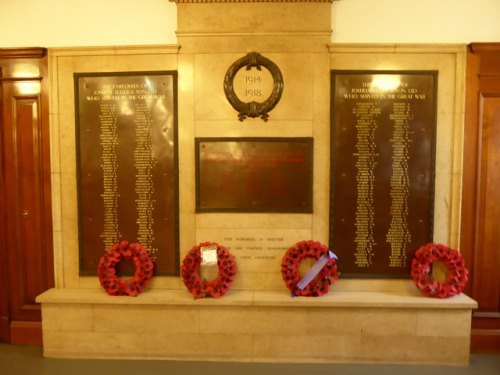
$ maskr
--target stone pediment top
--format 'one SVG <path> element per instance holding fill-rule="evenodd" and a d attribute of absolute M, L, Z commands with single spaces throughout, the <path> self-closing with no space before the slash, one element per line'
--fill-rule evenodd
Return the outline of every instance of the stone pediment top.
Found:
<path fill-rule="evenodd" d="M 339 0 L 168 0 L 176 3 L 331 3 Z"/>

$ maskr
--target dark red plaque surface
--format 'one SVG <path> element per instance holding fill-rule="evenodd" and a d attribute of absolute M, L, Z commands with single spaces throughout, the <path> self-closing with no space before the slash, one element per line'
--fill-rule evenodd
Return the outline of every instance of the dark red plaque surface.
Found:
<path fill-rule="evenodd" d="M 141 243 L 149 251 L 155 263 L 155 274 L 178 275 L 178 184 L 176 98 L 177 72 L 100 73 L 75 74 L 76 123 L 79 218 L 80 275 L 96 275 L 98 262 L 105 250 L 118 241 L 125 240 Z M 136 268 L 124 261 L 122 268 L 123 272 L 131 272 Z"/>
<path fill-rule="evenodd" d="M 433 71 L 332 71 L 332 116 L 330 226 L 330 247 L 339 255 L 339 268 L 344 276 L 369 277 L 408 277 L 414 252 L 422 245 L 432 241 L 436 104 L 437 73 Z"/>
<path fill-rule="evenodd" d="M 312 174 L 313 138 L 196 138 L 196 212 L 276 212 L 307 213 L 312 212 Z"/>

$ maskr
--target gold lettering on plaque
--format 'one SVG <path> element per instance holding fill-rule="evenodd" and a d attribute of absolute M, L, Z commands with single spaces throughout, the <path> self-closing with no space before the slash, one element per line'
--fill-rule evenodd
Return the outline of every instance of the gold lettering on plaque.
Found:
<path fill-rule="evenodd" d="M 134 164 L 136 171 L 136 182 L 135 187 L 136 197 L 135 201 L 138 215 L 137 221 L 138 227 L 138 242 L 142 244 L 150 253 L 153 260 L 156 260 L 157 248 L 153 248 L 154 234 L 153 227 L 154 221 L 152 213 L 154 209 L 155 201 L 152 197 L 154 193 L 154 186 L 152 178 L 152 170 L 155 161 L 152 154 L 151 144 L 152 132 L 152 123 L 151 112 L 146 102 L 135 102 L 135 117 L 134 121 L 135 125 L 136 145 L 134 152 Z"/>
<path fill-rule="evenodd" d="M 375 134 L 377 127 L 377 117 L 382 113 L 376 102 L 358 102 L 352 112 L 356 115 L 356 127 L 357 133 L 356 152 L 353 154 L 356 159 L 355 165 L 357 170 L 356 181 L 357 179 L 357 201 L 355 217 L 355 244 L 356 242 L 355 261 L 356 265 L 360 267 L 367 267 L 371 265 L 376 243 L 374 239 L 375 214 L 373 201 L 375 182 L 375 177 L 374 170 L 377 163 L 376 159 L 378 155 L 376 151 Z"/>
<path fill-rule="evenodd" d="M 409 153 L 409 147 L 411 143 L 411 135 L 409 122 L 413 117 L 410 103 L 399 103 L 397 102 L 393 104 L 393 112 L 389 117 L 394 123 L 393 136 L 391 140 L 393 153 L 392 156 L 392 173 L 390 182 L 391 192 L 390 190 L 391 203 L 390 214 L 391 218 L 389 230 L 386 236 L 386 241 L 391 245 L 391 253 L 389 263 L 389 267 L 403 267 L 406 263 L 406 257 L 405 248 L 411 241 L 411 234 L 408 225 L 408 200 L 410 192 L 410 182 L 408 169 Z"/>
<path fill-rule="evenodd" d="M 100 236 L 103 240 L 106 249 L 115 244 L 121 237 L 118 226 L 118 222 L 117 203 L 118 199 L 117 188 L 117 148 L 118 144 L 117 123 L 117 106 L 113 103 L 100 103 L 99 109 L 100 109 L 99 117 L 100 125 L 100 141 L 102 153 L 102 160 L 101 165 L 103 177 L 103 191 L 101 195 L 104 206 L 104 226 L 103 231 Z"/>

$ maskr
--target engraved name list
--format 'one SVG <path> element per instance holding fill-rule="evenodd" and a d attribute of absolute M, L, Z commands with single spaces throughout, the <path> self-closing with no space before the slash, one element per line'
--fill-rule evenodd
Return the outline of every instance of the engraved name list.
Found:
<path fill-rule="evenodd" d="M 432 239 L 434 161 L 434 141 L 436 110 L 436 74 L 432 72 L 352 72 L 334 71 L 332 75 L 333 101 L 332 132 L 334 144 L 332 148 L 332 180 L 330 244 L 341 257 L 345 274 L 384 277 L 407 277 L 414 250 Z"/>
<path fill-rule="evenodd" d="M 80 74 L 75 75 L 77 114 L 79 223 L 80 261 L 80 271 L 82 275 L 95 274 L 98 262 L 103 252 L 117 242 L 125 239 L 134 242 L 138 242 L 147 249 L 155 262 L 156 274 L 175 274 L 178 268 L 177 201 L 177 176 L 175 100 L 175 72 L 150 72 L 145 74 L 134 73 Z M 134 269 L 125 263 L 123 271 L 127 272 Z"/>

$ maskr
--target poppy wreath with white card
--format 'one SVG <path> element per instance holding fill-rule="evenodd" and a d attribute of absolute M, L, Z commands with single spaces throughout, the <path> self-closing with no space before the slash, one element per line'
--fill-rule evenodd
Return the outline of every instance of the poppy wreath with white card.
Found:
<path fill-rule="evenodd" d="M 237 272 L 236 262 L 233 257 L 225 247 L 216 243 L 206 242 L 193 247 L 184 258 L 181 269 L 181 276 L 184 283 L 189 292 L 196 298 L 215 297 L 215 298 L 223 296 L 229 289 L 233 282 Z M 205 262 L 209 262 L 215 259 L 218 269 L 218 274 L 213 280 L 207 281 L 200 274 L 201 268 Z"/>

